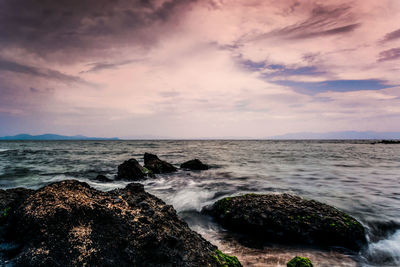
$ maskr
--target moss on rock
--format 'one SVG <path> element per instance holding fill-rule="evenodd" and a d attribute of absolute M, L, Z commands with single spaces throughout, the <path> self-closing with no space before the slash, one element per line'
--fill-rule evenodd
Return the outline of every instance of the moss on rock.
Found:
<path fill-rule="evenodd" d="M 305 257 L 296 256 L 287 263 L 287 267 L 313 267 L 313 265 L 310 259 Z"/>
<path fill-rule="evenodd" d="M 214 257 L 218 264 L 222 267 L 240 267 L 242 266 L 237 257 L 233 256 L 229 256 L 217 249 L 213 252 L 215 253 Z"/>

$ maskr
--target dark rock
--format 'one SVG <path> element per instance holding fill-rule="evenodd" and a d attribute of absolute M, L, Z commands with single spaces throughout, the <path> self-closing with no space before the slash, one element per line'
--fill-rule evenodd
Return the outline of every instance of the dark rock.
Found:
<path fill-rule="evenodd" d="M 307 244 L 327 246 L 339 246 L 354 250 L 359 250 L 367 243 L 364 228 L 358 221 L 333 207 L 313 200 L 306 200 L 299 197 L 288 194 L 279 194 L 264 195 L 249 194 L 242 196 L 225 198 L 218 201 L 211 206 L 203 208 L 203 212 L 211 215 L 226 228 L 246 235 L 248 240 L 253 240 L 256 244 L 260 241 L 267 242 L 277 242 Z"/>
<path fill-rule="evenodd" d="M 97 175 L 93 180 L 100 182 L 106 183 L 113 182 L 113 180 L 108 178 L 104 175 Z"/>
<path fill-rule="evenodd" d="M 184 162 L 179 166 L 184 169 L 195 170 L 207 170 L 209 168 L 208 165 L 204 164 L 198 159 L 195 159 Z"/>
<path fill-rule="evenodd" d="M 373 144 L 400 144 L 400 140 L 381 140 L 376 142 L 370 143 Z"/>
<path fill-rule="evenodd" d="M 11 222 L 2 234 L 7 242 L 11 242 L 17 245 L 13 255 L 8 255 L 10 262 L 15 266 L 150 266 L 240 266 L 233 258 L 223 254 L 213 245 L 191 230 L 185 222 L 177 216 L 176 212 L 173 208 L 154 196 L 145 192 L 142 185 L 136 184 L 130 184 L 124 189 L 120 189 L 104 192 L 91 188 L 88 184 L 74 180 L 67 180 L 60 182 L 54 183 L 33 192 L 25 192 L 21 198 L 6 204 L 14 207 L 14 211 L 10 216 Z M 2 191 L 0 195 L 5 196 L 10 199 L 14 196 L 13 192 Z M 119 202 L 113 201 L 120 198 Z"/>
<path fill-rule="evenodd" d="M 147 174 L 146 173 L 145 169 L 139 164 L 137 160 L 132 158 L 124 162 L 118 166 L 118 173 L 116 177 L 116 180 L 123 180 L 134 181 L 146 179 Z"/>
<path fill-rule="evenodd" d="M 27 198 L 35 191 L 33 190 L 32 190 L 24 188 L 13 188 L 15 189 L 1 190 L 0 191 L 0 226 L 7 224 L 9 221 L 10 215 L 14 213 L 16 207 Z"/>
<path fill-rule="evenodd" d="M 168 173 L 177 171 L 177 168 L 176 168 L 171 164 L 165 161 L 159 159 L 157 155 L 152 154 L 148 153 L 144 153 L 144 167 L 150 170 L 154 173 L 157 174 L 164 173 Z"/>
<path fill-rule="evenodd" d="M 296 256 L 296 257 L 292 259 L 287 263 L 287 267 L 313 267 L 311 260 L 305 257 Z"/>

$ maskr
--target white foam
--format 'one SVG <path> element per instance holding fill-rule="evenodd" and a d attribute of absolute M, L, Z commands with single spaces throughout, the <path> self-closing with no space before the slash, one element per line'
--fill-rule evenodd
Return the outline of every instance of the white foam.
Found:
<path fill-rule="evenodd" d="M 9 149 L 0 148 L 0 152 L 3 152 L 11 150 Z"/>
<path fill-rule="evenodd" d="M 400 230 L 397 230 L 394 234 L 387 239 L 381 240 L 379 242 L 370 244 L 368 250 L 368 254 L 369 258 L 373 261 L 381 259 L 384 260 L 388 260 L 392 261 L 393 265 L 391 266 L 400 266 Z"/>

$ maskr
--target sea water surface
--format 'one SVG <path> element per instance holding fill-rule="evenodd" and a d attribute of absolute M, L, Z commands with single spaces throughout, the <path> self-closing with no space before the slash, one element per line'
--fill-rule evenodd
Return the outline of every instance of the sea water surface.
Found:
<path fill-rule="evenodd" d="M 176 173 L 160 175 L 156 178 L 143 181 L 146 190 L 172 205 L 191 228 L 226 252 L 237 255 L 245 266 L 286 266 L 286 262 L 296 255 L 309 256 L 316 266 L 400 266 L 400 145 L 371 144 L 371 141 L 238 141 L 226 140 L 204 141 L 179 141 L 165 140 L 163 141 L 8 141 L 0 142 L 0 188 L 26 187 L 36 189 L 52 182 L 68 179 L 76 179 L 87 182 L 99 190 L 108 190 L 125 186 L 128 182 L 101 183 L 90 180 L 100 174 L 113 178 L 117 171 L 117 166 L 129 158 L 135 158 L 143 164 L 143 154 L 148 151 L 177 166 L 184 161 L 197 158 L 211 166 L 210 171 L 192 172 L 180 170 Z M 223 197 L 251 193 L 290 193 L 332 205 L 348 213 L 356 218 L 367 228 L 369 244 L 368 248 L 356 254 L 341 249 L 328 251 L 310 247 L 297 247 L 275 244 L 269 244 L 262 248 L 248 248 L 239 243 L 233 235 L 199 212 L 204 207 Z"/>

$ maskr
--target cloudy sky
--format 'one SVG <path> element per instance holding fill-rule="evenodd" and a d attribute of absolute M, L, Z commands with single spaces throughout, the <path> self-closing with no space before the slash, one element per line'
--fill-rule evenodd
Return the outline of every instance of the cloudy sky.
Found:
<path fill-rule="evenodd" d="M 321 1 L 309 0 L 119 0 L 0 0 L 0 135 L 55 133 L 73 135 L 136 137 L 146 135 L 181 138 L 218 137 L 263 137 L 301 131 L 319 132 L 353 130 L 360 131 L 400 131 L 400 0 L 325 0 Z"/>

